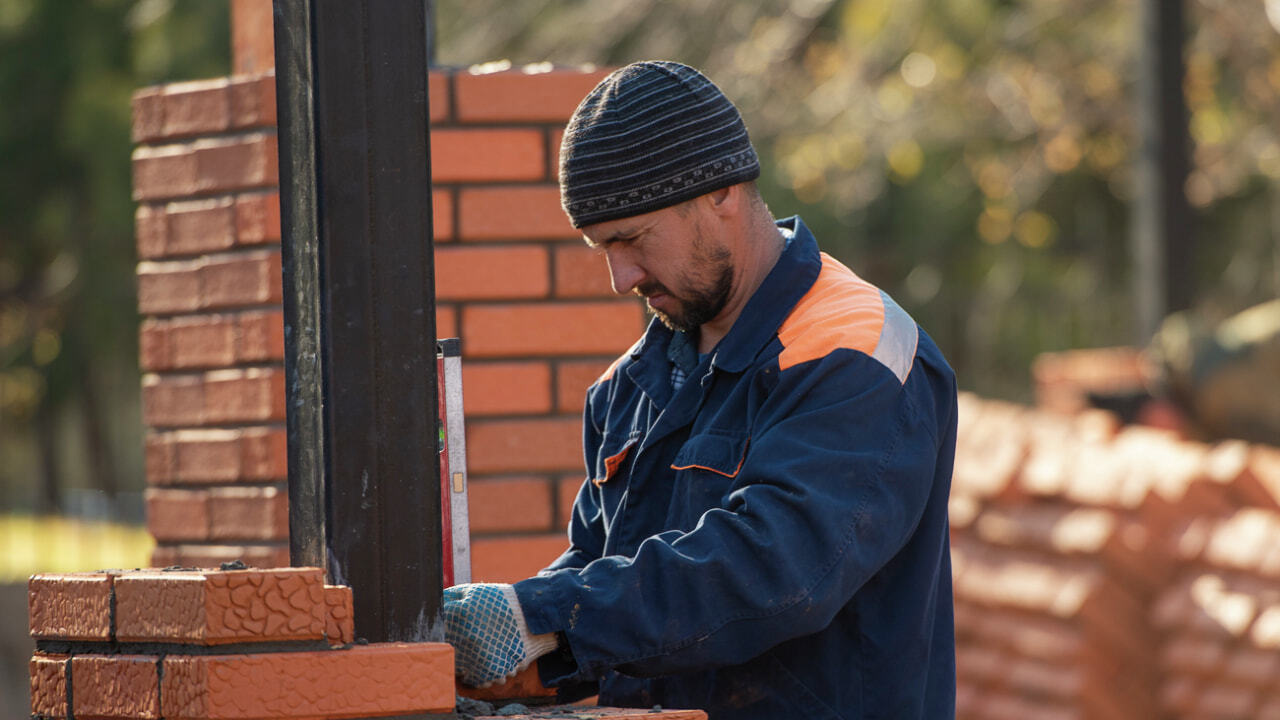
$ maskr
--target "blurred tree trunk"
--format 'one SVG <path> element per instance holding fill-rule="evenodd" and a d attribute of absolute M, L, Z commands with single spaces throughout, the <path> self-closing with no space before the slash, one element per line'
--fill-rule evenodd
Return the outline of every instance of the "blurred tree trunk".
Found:
<path fill-rule="evenodd" d="M 35 431 L 39 452 L 39 463 L 40 471 L 36 502 L 37 512 L 41 514 L 55 514 L 61 511 L 63 504 L 61 485 L 61 471 L 58 452 L 56 411 L 47 403 L 43 403 L 35 416 Z"/>
<path fill-rule="evenodd" d="M 1183 54 L 1185 31 L 1183 0 L 1142 0 L 1140 17 L 1142 41 L 1139 54 L 1138 109 L 1140 144 L 1137 172 L 1137 195 L 1134 205 L 1134 285 L 1138 343 L 1147 343 L 1166 314 L 1190 307 L 1195 293 L 1193 269 L 1194 238 L 1191 212 L 1185 190 L 1189 169 L 1188 113 L 1183 88 L 1185 69 Z"/>
<path fill-rule="evenodd" d="M 88 457 L 88 473 L 91 486 L 102 492 L 114 512 L 119 486 L 114 457 L 110 443 L 106 436 L 98 387 L 91 369 L 82 365 L 81 370 L 82 377 L 79 386 L 81 392 L 82 418 L 81 425 Z"/>

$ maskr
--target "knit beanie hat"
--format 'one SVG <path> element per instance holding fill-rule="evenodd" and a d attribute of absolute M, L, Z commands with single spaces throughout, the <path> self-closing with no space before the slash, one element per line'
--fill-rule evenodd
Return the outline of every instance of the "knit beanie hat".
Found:
<path fill-rule="evenodd" d="M 575 228 L 663 209 L 718 189 L 759 177 L 759 162 L 738 110 L 714 83 L 694 68 L 671 61 L 644 61 L 625 66 L 606 77 L 583 100 L 568 123 L 561 146 L 559 174 L 563 207 Z"/>

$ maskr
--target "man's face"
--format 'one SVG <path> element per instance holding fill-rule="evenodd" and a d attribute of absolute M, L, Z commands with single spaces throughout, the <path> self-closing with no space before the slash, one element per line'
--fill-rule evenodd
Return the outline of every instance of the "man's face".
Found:
<path fill-rule="evenodd" d="M 645 298 L 649 309 L 668 327 L 686 332 L 695 330 L 721 313 L 731 293 L 734 276 L 734 268 L 730 251 L 722 242 L 705 232 L 699 209 L 694 202 L 629 218 L 586 226 L 583 231 L 589 245 L 604 251 L 608 262 L 614 291 L 620 294 L 630 292 Z"/>

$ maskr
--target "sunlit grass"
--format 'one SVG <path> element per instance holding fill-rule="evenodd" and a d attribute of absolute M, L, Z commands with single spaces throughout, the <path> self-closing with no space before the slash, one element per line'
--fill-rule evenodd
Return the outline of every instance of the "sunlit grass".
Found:
<path fill-rule="evenodd" d="M 98 569 L 147 567 L 155 542 L 145 527 L 59 517 L 13 515 L 0 517 L 0 583 L 24 582 L 31 574 L 93 571 Z"/>

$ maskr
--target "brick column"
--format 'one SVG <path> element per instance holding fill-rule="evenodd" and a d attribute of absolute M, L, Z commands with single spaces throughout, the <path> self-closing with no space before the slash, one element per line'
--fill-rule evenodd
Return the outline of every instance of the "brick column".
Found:
<path fill-rule="evenodd" d="M 137 220 L 144 418 L 147 434 L 148 523 L 157 541 L 154 565 L 208 566 L 238 558 L 258 567 L 288 565 L 284 382 L 274 90 L 272 70 L 233 77 L 143 89 L 134 98 L 134 198 L 139 201 Z M 462 338 L 475 579 L 514 580 L 534 572 L 564 549 L 568 507 L 582 479 L 580 414 L 584 388 L 643 331 L 644 313 L 637 300 L 612 295 L 604 260 L 585 247 L 559 207 L 556 167 L 561 130 L 578 101 L 604 73 L 539 67 L 491 72 L 441 70 L 430 77 L 439 335 Z M 237 68 L 264 53 L 262 34 L 237 31 Z M 239 3 L 236 27 L 262 14 L 254 3 Z"/>

